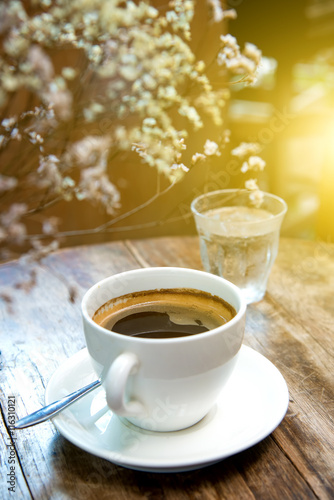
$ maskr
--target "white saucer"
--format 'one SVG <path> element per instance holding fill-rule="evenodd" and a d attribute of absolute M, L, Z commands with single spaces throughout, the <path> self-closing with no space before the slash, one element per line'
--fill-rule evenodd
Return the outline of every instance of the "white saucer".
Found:
<path fill-rule="evenodd" d="M 170 472 L 192 470 L 207 466 L 246 449 L 257 443 L 269 435 L 279 424 L 287 411 L 289 396 L 286 382 L 276 367 L 263 356 L 247 346 L 242 346 L 235 369 L 216 405 L 204 419 L 190 428 L 181 431 L 161 433 L 142 430 L 113 414 L 106 405 L 103 389 L 99 388 L 87 395 L 54 418 L 53 422 L 61 434 L 71 442 L 86 451 L 122 466 L 138 470 L 160 472 Z M 52 377 L 46 390 L 46 404 L 50 403 L 87 384 L 96 378 L 91 367 L 87 351 L 83 349 L 60 366 Z"/>

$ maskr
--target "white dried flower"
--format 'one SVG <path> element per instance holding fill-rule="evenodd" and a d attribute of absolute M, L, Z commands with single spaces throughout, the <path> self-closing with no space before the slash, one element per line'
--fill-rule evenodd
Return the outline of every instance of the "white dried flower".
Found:
<path fill-rule="evenodd" d="M 47 91 L 43 94 L 43 98 L 49 107 L 50 107 L 54 110 L 56 117 L 63 121 L 66 121 L 70 119 L 72 115 L 72 106 L 73 98 L 71 92 L 68 90 L 64 90 L 55 85 L 51 85 Z"/>
<path fill-rule="evenodd" d="M 142 82 L 144 87 L 150 90 L 153 90 L 157 88 L 158 84 L 157 80 L 151 75 L 147 73 L 142 76 Z"/>
<path fill-rule="evenodd" d="M 89 200 L 94 203 L 100 203 L 106 208 L 107 213 L 111 215 L 115 213 L 115 210 L 119 205 L 120 196 L 118 191 L 114 184 L 110 182 L 109 178 L 105 173 L 105 169 L 100 166 L 82 169 L 81 174 L 81 178 L 79 184 L 79 191 L 77 197 L 79 199 Z"/>
<path fill-rule="evenodd" d="M 103 53 L 102 48 L 98 45 L 94 45 L 90 48 L 89 53 L 89 55 L 88 56 L 90 60 L 97 64 L 101 62 L 102 57 Z"/>
<path fill-rule="evenodd" d="M 254 44 L 250 43 L 246 43 L 245 46 L 245 47 L 243 52 L 246 57 L 253 60 L 256 64 L 257 66 L 261 61 L 262 53 Z"/>
<path fill-rule="evenodd" d="M 223 19 L 226 19 L 233 20 L 237 19 L 237 13 L 235 9 L 228 9 L 223 12 Z"/>
<path fill-rule="evenodd" d="M 13 203 L 6 212 L 2 213 L 0 216 L 0 218 L 2 225 L 8 228 L 13 224 L 18 222 L 21 218 L 27 211 L 28 207 L 25 203 Z"/>
<path fill-rule="evenodd" d="M 225 66 L 228 71 L 235 75 L 244 75 L 241 81 L 248 83 L 255 81 L 257 69 L 261 60 L 261 53 L 254 44 L 246 44 L 243 53 L 241 53 L 240 48 L 235 37 L 234 37 L 229 34 L 220 36 L 221 45 L 221 49 L 217 57 L 217 61 L 220 66 Z"/>
<path fill-rule="evenodd" d="M 242 173 L 246 173 L 249 169 L 249 167 L 248 162 L 244 162 L 241 167 L 241 171 Z"/>
<path fill-rule="evenodd" d="M 245 173 L 249 170 L 258 171 L 263 171 L 264 167 L 265 167 L 266 163 L 261 157 L 257 156 L 250 156 L 246 162 L 244 162 L 241 168 L 241 172 Z"/>
<path fill-rule="evenodd" d="M 198 161 L 204 159 L 202 160 L 206 159 L 206 156 L 203 154 L 199 153 L 195 153 L 192 157 L 192 163 L 193 165 L 197 163 Z"/>
<path fill-rule="evenodd" d="M 186 150 L 187 148 L 187 147 L 184 141 L 184 137 L 180 139 L 176 139 L 178 147 L 182 150 Z"/>
<path fill-rule="evenodd" d="M 88 136 L 83 139 L 72 144 L 65 155 L 65 161 L 69 164 L 74 160 L 80 167 L 84 167 L 97 164 L 99 160 L 107 154 L 111 143 L 111 138 L 108 136 Z"/>
<path fill-rule="evenodd" d="M 62 188 L 62 176 L 58 168 L 59 160 L 55 155 L 48 155 L 44 157 L 40 157 L 40 161 L 39 166 L 37 170 L 38 177 L 37 182 L 38 187 L 42 189 L 46 188 L 50 188 L 57 192 L 61 192 Z"/>
<path fill-rule="evenodd" d="M 200 129 L 203 125 L 203 123 L 198 112 L 195 107 L 191 106 L 184 102 L 180 108 L 179 107 L 179 111 L 180 115 L 185 116 L 192 122 L 195 129 Z"/>
<path fill-rule="evenodd" d="M 214 156 L 212 155 L 220 156 L 221 153 L 220 153 L 218 144 L 211 140 L 207 139 L 205 144 L 204 147 L 204 154 L 207 156 Z"/>
<path fill-rule="evenodd" d="M 18 128 L 16 127 L 14 127 L 11 132 L 10 137 L 11 139 L 15 139 L 19 141 L 23 138 L 22 137 L 20 133 Z"/>
<path fill-rule="evenodd" d="M 233 9 L 223 10 L 220 0 L 207 0 L 209 5 L 212 9 L 213 21 L 217 23 L 221 22 L 224 19 L 229 19 L 233 20 L 237 18 L 237 14 L 235 10 L 236 9 Z"/>
<path fill-rule="evenodd" d="M 33 132 L 29 132 L 28 134 L 30 138 L 30 142 L 33 144 L 42 144 L 44 141 L 43 137 L 35 131 L 31 131 Z"/>
<path fill-rule="evenodd" d="M 248 179 L 245 183 L 245 185 L 246 189 L 252 191 L 259 190 L 259 188 L 257 184 L 257 180 L 255 179 Z"/>
<path fill-rule="evenodd" d="M 25 225 L 23 223 L 19 222 L 12 222 L 9 226 L 8 225 L 7 236 L 11 242 L 17 245 L 21 245 L 24 241 L 27 233 L 27 229 Z"/>
<path fill-rule="evenodd" d="M 129 65 L 125 65 L 120 67 L 119 70 L 120 75 L 128 81 L 135 81 L 140 75 L 141 71 L 139 67 L 137 67 Z"/>
<path fill-rule="evenodd" d="M 218 23 L 222 21 L 224 17 L 224 15 L 223 8 L 222 8 L 220 0 L 208 0 L 208 3 L 212 9 L 213 17 L 214 22 Z"/>
<path fill-rule="evenodd" d="M 17 186 L 18 182 L 17 178 L 13 177 L 3 176 L 5 175 L 0 174 L 0 193 L 12 190 Z"/>
<path fill-rule="evenodd" d="M 60 219 L 57 217 L 49 217 L 43 222 L 42 229 L 43 233 L 47 235 L 54 235 L 56 234 L 58 230 L 58 226 L 60 222 Z"/>
<path fill-rule="evenodd" d="M 37 239 L 33 239 L 32 242 L 33 250 L 29 251 L 27 257 L 27 261 L 30 262 L 38 262 L 44 258 L 49 254 L 59 249 L 59 242 L 56 240 L 54 240 L 49 243 L 43 243 L 41 240 Z"/>
<path fill-rule="evenodd" d="M 239 46 L 237 42 L 237 40 L 234 36 L 230 34 L 225 34 L 227 35 L 221 35 L 220 38 L 223 47 L 227 47 L 231 48 L 236 51 L 240 50 L 239 49 Z"/>
<path fill-rule="evenodd" d="M 71 67 L 64 67 L 63 69 L 62 67 L 61 73 L 64 78 L 68 80 L 73 80 L 77 75 L 77 70 Z"/>
<path fill-rule="evenodd" d="M 1 123 L 2 127 L 4 127 L 6 131 L 10 131 L 12 128 L 17 122 L 17 117 L 15 116 L 12 117 L 3 119 Z"/>
<path fill-rule="evenodd" d="M 260 190 L 255 190 L 250 193 L 249 197 L 253 205 L 257 208 L 258 208 L 262 205 L 264 197 L 264 193 Z"/>
<path fill-rule="evenodd" d="M 242 142 L 238 147 L 234 148 L 231 152 L 232 155 L 237 157 L 241 159 L 247 156 L 253 155 L 257 155 L 261 150 L 261 146 L 257 143 L 252 143 Z"/>
<path fill-rule="evenodd" d="M 157 122 L 156 123 L 156 119 L 151 117 L 150 117 L 143 119 L 143 125 L 151 127 L 155 126 Z"/>
<path fill-rule="evenodd" d="M 187 167 L 182 163 L 178 164 L 174 164 L 170 167 L 172 171 L 173 170 L 177 170 L 180 169 L 185 172 L 188 172 L 189 170 L 189 168 Z"/>
<path fill-rule="evenodd" d="M 196 62 L 195 66 L 195 70 L 199 73 L 202 73 L 205 69 L 206 65 L 205 67 L 205 62 L 201 60 L 197 62 Z"/>
<path fill-rule="evenodd" d="M 229 130 L 224 130 L 222 134 L 221 141 L 223 144 L 227 144 L 230 143 L 231 135 L 231 131 Z"/>
<path fill-rule="evenodd" d="M 187 167 L 182 163 L 175 164 L 175 163 L 170 167 L 171 173 L 171 179 L 174 183 L 175 182 L 182 178 L 184 174 L 185 173 L 189 171 L 189 168 Z"/>
<path fill-rule="evenodd" d="M 44 82 L 50 82 L 54 75 L 54 70 L 52 62 L 50 58 L 39 45 L 32 45 L 28 51 L 27 60 L 31 67 L 32 71 L 37 73 Z"/>

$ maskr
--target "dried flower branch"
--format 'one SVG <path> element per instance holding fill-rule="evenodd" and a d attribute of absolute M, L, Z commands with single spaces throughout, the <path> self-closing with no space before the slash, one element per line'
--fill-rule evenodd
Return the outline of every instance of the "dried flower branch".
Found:
<path fill-rule="evenodd" d="M 202 130 L 206 119 L 210 119 L 215 127 L 221 127 L 222 147 L 229 141 L 228 131 L 224 130 L 222 112 L 229 97 L 228 88 L 214 89 L 207 75 L 205 62 L 197 59 L 190 47 L 191 28 L 196 2 L 192 0 L 172 0 L 159 9 L 148 1 L 94 0 L 34 0 L 29 3 L 22 0 L 7 0 L 0 4 L 0 108 L 6 114 L 15 96 L 21 96 L 25 103 L 32 103 L 31 109 L 16 107 L 15 111 L 2 118 L 0 129 L 0 153 L 1 157 L 0 190 L 2 213 L 0 220 L 0 258 L 7 259 L 22 245 L 30 245 L 31 256 L 40 259 L 59 245 L 57 231 L 59 220 L 43 217 L 43 210 L 59 201 L 84 200 L 103 207 L 113 218 L 120 205 L 120 196 L 110 177 L 116 156 L 137 154 L 140 161 L 154 168 L 174 183 L 199 161 L 214 155 L 220 155 L 220 147 L 208 137 L 201 152 L 187 150 L 190 131 Z M 253 45 L 247 43 L 242 53 L 234 37 L 225 34 L 222 38 L 216 63 L 232 75 L 237 75 L 245 82 L 253 82 L 262 53 Z M 214 23 L 236 18 L 234 9 L 224 10 L 219 0 L 207 0 Z M 24 152 L 25 162 L 12 161 L 18 148 Z M 32 219 L 42 227 L 33 232 L 29 224 Z M 248 159 L 248 168 L 255 168 L 255 160 Z M 257 159 L 257 168 L 261 169 L 261 163 Z M 72 56 L 69 64 L 68 53 Z"/>

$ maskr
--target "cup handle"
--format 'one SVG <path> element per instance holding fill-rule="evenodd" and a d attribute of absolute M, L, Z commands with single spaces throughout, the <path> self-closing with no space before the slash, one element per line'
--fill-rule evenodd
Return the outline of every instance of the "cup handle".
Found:
<path fill-rule="evenodd" d="M 135 400 L 129 401 L 125 401 L 125 390 L 129 375 L 136 373 L 139 366 L 139 361 L 136 355 L 130 352 L 124 352 L 115 359 L 108 371 L 104 384 L 106 392 L 106 397 L 107 403 L 113 412 L 120 416 L 130 417 L 131 416 L 142 416 L 145 412 L 145 408 L 140 402 Z"/>

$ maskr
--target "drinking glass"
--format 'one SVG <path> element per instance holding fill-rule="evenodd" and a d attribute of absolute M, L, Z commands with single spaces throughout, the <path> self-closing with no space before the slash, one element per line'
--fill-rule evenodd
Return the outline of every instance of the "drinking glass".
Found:
<path fill-rule="evenodd" d="M 193 200 L 191 206 L 200 240 L 200 249 L 203 266 L 206 271 L 223 277 L 233 283 L 240 288 L 247 304 L 261 300 L 265 293 L 269 275 L 278 251 L 280 229 L 282 221 L 287 210 L 287 206 L 284 200 L 274 195 L 267 193 L 263 193 L 263 201 L 259 207 L 255 205 L 250 196 L 251 191 L 243 189 L 228 189 L 206 193 Z"/>

